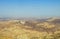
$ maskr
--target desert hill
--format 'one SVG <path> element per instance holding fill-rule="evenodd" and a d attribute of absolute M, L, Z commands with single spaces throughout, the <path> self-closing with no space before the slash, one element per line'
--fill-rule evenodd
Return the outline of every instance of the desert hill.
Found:
<path fill-rule="evenodd" d="M 12 20 L 11 18 L 10 20 L 4 20 L 4 21 L 0 21 L 0 39 L 59 39 L 59 36 L 60 36 L 60 19 L 57 18 L 47 18 L 47 19 L 35 19 L 35 20 L 33 20 L 31 19 L 31 20 L 22 20 L 20 19 L 20 20 L 17 20 L 17 19 L 14 20 L 14 19 Z M 58 35 L 58 36 L 57 36 Z M 58 38 L 57 38 L 58 37 Z"/>

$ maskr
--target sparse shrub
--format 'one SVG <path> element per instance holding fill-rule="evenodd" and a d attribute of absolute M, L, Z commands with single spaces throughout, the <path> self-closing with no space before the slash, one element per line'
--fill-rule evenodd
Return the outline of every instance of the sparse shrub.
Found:
<path fill-rule="evenodd" d="M 56 33 L 58 34 L 55 34 L 54 38 L 55 36 L 55 39 L 60 39 L 60 33 Z"/>
<path fill-rule="evenodd" d="M 39 37 L 32 37 L 29 39 L 39 39 Z"/>

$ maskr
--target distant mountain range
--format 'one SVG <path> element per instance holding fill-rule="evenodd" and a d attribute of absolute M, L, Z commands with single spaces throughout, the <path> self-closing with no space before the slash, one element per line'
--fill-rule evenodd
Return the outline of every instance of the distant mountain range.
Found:
<path fill-rule="evenodd" d="M 51 17 L 39 18 L 30 18 L 32 17 L 28 18 L 23 18 L 19 17 L 21 18 L 0 18 L 0 21 L 12 20 L 31 20 L 42 21 L 51 21 L 56 19 L 60 19 L 60 17 Z"/>

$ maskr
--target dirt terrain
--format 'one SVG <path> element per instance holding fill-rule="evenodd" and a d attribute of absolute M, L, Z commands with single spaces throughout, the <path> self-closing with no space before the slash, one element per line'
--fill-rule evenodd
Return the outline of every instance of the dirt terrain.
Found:
<path fill-rule="evenodd" d="M 8 20 L 3 20 L 5 21 L 1 20 L 0 21 L 0 39 L 60 39 L 60 18 L 49 18 L 47 19 L 43 19 L 29 20 L 15 20 L 17 19 L 10 20 L 12 19 Z"/>

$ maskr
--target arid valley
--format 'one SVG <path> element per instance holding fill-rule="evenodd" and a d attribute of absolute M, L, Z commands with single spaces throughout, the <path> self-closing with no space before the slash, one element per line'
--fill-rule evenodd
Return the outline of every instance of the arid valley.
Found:
<path fill-rule="evenodd" d="M 7 19 L 3 20 L 0 20 L 0 39 L 60 39 L 60 18 L 48 18 L 44 19 L 24 19 L 26 20 L 22 19 L 15 19 L 5 20 Z"/>

